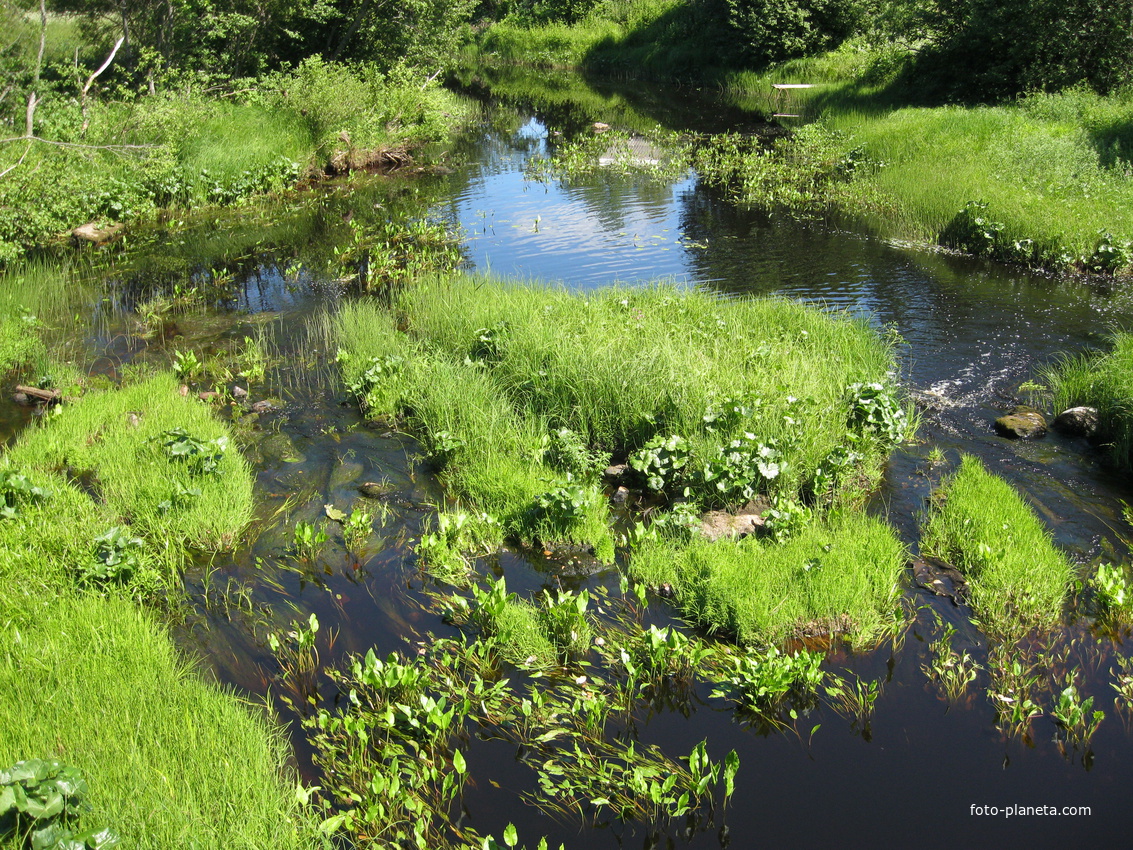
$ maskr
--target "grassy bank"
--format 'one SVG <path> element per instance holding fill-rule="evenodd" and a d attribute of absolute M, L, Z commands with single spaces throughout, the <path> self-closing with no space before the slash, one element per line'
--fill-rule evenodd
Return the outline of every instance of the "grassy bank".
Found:
<path fill-rule="evenodd" d="M 781 63 L 761 71 L 746 70 L 741 59 L 714 42 L 723 39 L 686 3 L 639 3 L 618 14 L 601 5 L 577 25 L 498 23 L 486 30 L 465 60 L 483 63 L 569 66 L 599 73 L 642 72 L 663 78 L 692 78 L 721 86 L 730 100 L 765 115 L 778 111 L 801 115 L 781 120 L 791 129 L 807 128 L 801 136 L 770 149 L 760 141 L 726 136 L 707 140 L 696 167 L 703 177 L 744 204 L 847 218 L 887 238 L 933 243 L 1006 262 L 1059 271 L 1073 269 L 1103 273 L 1124 272 L 1133 262 L 1133 92 L 1126 90 L 1103 96 L 1085 89 L 1033 94 L 992 106 L 930 103 L 923 85 L 907 74 L 917 55 L 904 46 L 853 40 L 828 53 Z M 814 87 L 773 97 L 772 83 L 804 83 Z M 695 57 L 681 59 L 681 45 L 695 45 Z"/>
<path fill-rule="evenodd" d="M 809 514 L 802 501 L 820 511 L 866 489 L 893 441 L 905 434 L 905 418 L 885 381 L 893 365 L 890 347 L 861 322 L 778 300 L 725 300 L 664 285 L 640 289 L 612 288 L 585 294 L 460 277 L 424 282 L 394 295 L 390 307 L 364 301 L 346 306 L 333 320 L 345 381 L 368 416 L 395 419 L 419 436 L 444 482 L 475 511 L 490 514 L 508 537 L 549 545 L 567 542 L 591 546 L 604 560 L 613 557 L 613 539 L 602 473 L 609 463 L 628 463 L 625 481 L 676 513 L 657 522 L 679 525 L 698 507 L 737 508 L 759 495 L 781 508 L 782 539 Z"/>
<path fill-rule="evenodd" d="M 88 128 L 83 130 L 78 106 L 65 98 L 47 99 L 37 112 L 36 134 L 52 142 L 10 142 L 0 146 L 0 171 L 13 167 L 0 181 L 0 262 L 11 262 L 28 249 L 87 221 L 128 221 L 151 216 L 159 209 L 236 204 L 249 197 L 294 187 L 302 175 L 388 165 L 383 157 L 453 136 L 474 113 L 470 104 L 409 72 L 385 76 L 371 67 L 330 64 L 313 58 L 293 70 L 232 84 L 226 92 L 196 91 L 191 86 L 162 88 L 156 94 L 91 103 Z"/>
<path fill-rule="evenodd" d="M 158 848 L 197 846 L 299 847 L 311 836 L 284 777 L 285 745 L 266 717 L 201 678 L 174 649 L 165 628 L 129 597 L 162 600 L 179 592 L 179 570 L 190 547 L 227 547 L 247 522 L 251 509 L 251 477 L 245 461 L 226 446 L 227 430 L 200 401 L 182 396 L 172 375 L 158 375 L 119 389 L 85 395 L 39 426 L 24 432 L 2 459 L 4 519 L 0 519 L 0 624 L 4 637 L 0 661 L 0 711 L 6 719 L 0 738 L 0 765 L 31 758 L 55 758 L 81 769 L 90 783 L 92 809 L 82 823 L 112 827 L 130 846 Z"/>
<path fill-rule="evenodd" d="M 1056 549 L 1047 530 L 1027 504 L 1008 483 L 988 472 L 977 459 L 966 455 L 957 471 L 940 489 L 923 525 L 922 552 L 946 560 L 962 571 L 969 582 L 972 607 L 987 632 L 1010 638 L 1018 638 L 1033 628 L 1049 630 L 1059 623 L 1074 571 L 1065 555 Z"/>
<path fill-rule="evenodd" d="M 1106 97 L 1084 90 L 1033 94 L 996 106 L 922 106 L 900 74 L 910 57 L 897 51 L 849 43 L 831 54 L 786 63 L 762 74 L 736 72 L 727 83 L 732 91 L 767 105 L 772 83 L 812 83 L 814 88 L 791 93 L 790 111 L 801 113 L 834 140 L 834 154 L 854 159 L 858 165 L 842 184 L 816 194 L 812 203 L 860 218 L 886 236 L 935 242 L 1005 261 L 1057 269 L 1073 266 L 1108 273 L 1127 267 L 1132 259 L 1127 242 L 1133 238 L 1133 175 L 1129 167 L 1133 143 L 1128 127 L 1133 116 L 1133 92 L 1125 91 Z"/>
<path fill-rule="evenodd" d="M 1075 406 L 1091 406 L 1098 410 L 1098 438 L 1103 444 L 1110 461 L 1116 468 L 1127 471 L 1133 468 L 1133 334 L 1123 332 L 1114 335 L 1112 349 L 1101 355 L 1085 355 L 1066 359 L 1049 370 L 1045 377 L 1052 390 L 1054 409 L 1058 412 Z"/>

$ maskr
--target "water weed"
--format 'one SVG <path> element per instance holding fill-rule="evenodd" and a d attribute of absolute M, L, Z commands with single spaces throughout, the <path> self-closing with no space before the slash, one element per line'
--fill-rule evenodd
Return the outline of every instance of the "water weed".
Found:
<path fill-rule="evenodd" d="M 1071 680 L 1066 683 L 1066 687 L 1058 694 L 1056 703 L 1051 710 L 1051 715 L 1060 727 L 1061 734 L 1058 739 L 1059 745 L 1068 758 L 1071 754 L 1067 748 L 1082 754 L 1084 762 L 1088 764 L 1090 741 L 1105 716 L 1104 712 L 1093 708 L 1094 700 L 1092 696 L 1082 699 L 1075 682 Z"/>
<path fill-rule="evenodd" d="M 944 483 L 923 524 L 922 551 L 951 563 L 964 573 L 970 588 L 972 606 L 986 632 L 1014 641 L 1033 628 L 1049 630 L 1059 621 L 1071 581 L 1072 569 L 1067 557 L 1054 547 L 1050 534 L 1019 495 L 1006 482 L 988 472 L 978 459 L 965 455 L 957 472 Z"/>
<path fill-rule="evenodd" d="M 948 624 L 944 628 L 940 637 L 929 645 L 930 660 L 921 667 L 922 671 L 940 690 L 945 699 L 952 704 L 957 704 L 963 700 L 982 668 L 975 660 L 969 651 L 959 652 L 953 647 L 953 639 L 956 633 L 956 628 Z"/>

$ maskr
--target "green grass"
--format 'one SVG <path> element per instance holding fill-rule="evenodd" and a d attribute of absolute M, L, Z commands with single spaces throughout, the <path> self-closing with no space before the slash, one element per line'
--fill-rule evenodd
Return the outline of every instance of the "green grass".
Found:
<path fill-rule="evenodd" d="M 909 89 L 900 76 L 910 55 L 896 47 L 876 48 L 856 42 L 821 56 L 791 61 L 762 73 L 734 71 L 726 84 L 733 94 L 750 96 L 758 109 L 771 107 L 771 83 L 812 83 L 813 89 L 792 92 L 784 106 L 840 137 L 841 154 L 856 150 L 866 163 L 850 184 L 816 200 L 862 221 L 886 236 L 935 242 L 968 202 L 985 201 L 989 218 L 1002 226 L 1000 252 L 1010 258 L 1054 268 L 1089 262 L 1103 229 L 1119 240 L 1133 240 L 1133 90 L 1105 97 L 1083 90 L 1025 96 L 1013 103 L 995 106 L 918 106 L 918 92 Z M 1013 242 L 1029 243 L 1011 257 Z"/>
<path fill-rule="evenodd" d="M 283 739 L 262 711 L 243 705 L 235 696 L 201 680 L 194 668 L 174 649 L 166 631 L 130 602 L 118 598 L 77 597 L 67 593 L 43 596 L 10 591 L 0 600 L 0 713 L 5 718 L 0 734 L 0 766 L 31 758 L 53 758 L 80 768 L 89 783 L 91 811 L 82 816 L 81 825 L 112 827 L 126 846 L 156 850 L 181 847 L 297 848 L 314 846 L 313 830 L 299 810 L 285 765 L 288 757 Z M 22 583 L 38 564 L 26 561 L 15 576 L 4 569 L 6 588 Z M 0 847 L 16 849 L 24 844 L 2 839 Z"/>
<path fill-rule="evenodd" d="M 875 640 L 894 621 L 900 581 L 906 558 L 906 549 L 886 523 L 855 511 L 837 512 L 827 520 L 815 522 L 784 543 L 749 538 L 711 542 L 699 538 L 686 545 L 663 539 L 647 542 L 631 557 L 630 573 L 651 585 L 670 584 L 680 611 L 694 623 L 746 643 L 774 644 L 790 638 L 841 633 L 860 646 Z"/>
<path fill-rule="evenodd" d="M 991 634 L 1017 639 L 1032 628 L 1049 629 L 1058 624 L 1074 571 L 1066 556 L 1053 545 L 1051 535 L 1024 500 L 1007 482 L 988 472 L 978 459 L 965 455 L 957 472 L 944 483 L 924 521 L 921 552 L 943 559 L 957 567 L 969 581 L 972 607 L 984 628 Z"/>
<path fill-rule="evenodd" d="M 1103 443 L 1110 462 L 1118 469 L 1125 471 L 1133 469 L 1133 334 L 1123 332 L 1113 335 L 1111 350 L 1104 354 L 1091 356 L 1087 355 L 1065 359 L 1048 370 L 1045 377 L 1052 390 L 1055 411 L 1060 411 L 1077 406 L 1090 406 L 1098 409 L 1099 425 L 1099 438 Z"/>
<path fill-rule="evenodd" d="M 29 509 L 27 517 L 0 525 L 2 559 L 19 558 L 24 551 L 36 549 L 39 525 L 58 519 L 71 541 L 66 554 L 72 558 L 91 546 L 89 532 L 101 533 L 113 526 L 129 524 L 133 534 L 146 539 L 155 557 L 169 569 L 175 569 L 184 546 L 216 549 L 229 547 L 251 516 L 252 482 L 248 464 L 234 447 L 225 452 L 217 474 L 194 475 L 185 464 L 171 459 L 160 445 L 162 432 L 180 427 L 204 442 L 227 436 L 227 430 L 203 403 L 178 393 L 178 382 L 169 374 L 161 374 L 118 390 L 94 393 L 61 408 L 61 414 L 42 427 L 26 431 L 3 459 L 4 467 L 30 474 L 59 498 Z M 201 492 L 176 503 L 178 485 Z M 68 471 L 72 478 L 83 477 L 87 491 L 68 480 Z M 64 568 L 70 558 L 62 557 L 56 568 Z M 161 503 L 173 500 L 174 506 L 164 511 Z"/>
<path fill-rule="evenodd" d="M 730 440 L 746 438 L 778 448 L 789 461 L 765 483 L 772 494 L 795 495 L 812 485 L 825 460 L 851 440 L 852 383 L 884 380 L 893 363 L 891 349 L 864 322 L 773 299 L 728 300 L 664 285 L 636 289 L 613 288 L 582 294 L 551 288 L 460 277 L 423 281 L 398 293 L 388 309 L 369 301 L 347 305 L 335 319 L 332 334 L 344 352 L 343 373 L 370 416 L 402 416 L 422 438 L 428 452 L 443 459 L 442 479 L 475 508 L 494 514 L 514 537 L 547 541 L 565 539 L 609 549 L 606 510 L 596 476 L 608 458 L 623 460 L 653 439 L 679 435 L 687 442 L 689 459 L 683 471 L 664 483 L 672 495 L 685 486 L 706 504 L 733 501 L 702 474 L 705 467 L 721 459 Z M 561 429 L 569 429 L 596 459 L 589 468 L 553 462 L 550 440 Z M 880 441 L 857 439 L 861 470 L 875 469 L 886 448 Z"/>
<path fill-rule="evenodd" d="M 0 461 L 4 471 L 20 471 L 51 494 L 43 501 L 18 503 L 16 517 L 0 519 L 0 690 L 0 765 L 34 757 L 58 759 L 81 769 L 90 783 L 92 810 L 83 823 L 113 827 L 130 846 L 154 848 L 197 846 L 278 848 L 313 846 L 313 830 L 299 811 L 286 769 L 286 744 L 264 715 L 200 678 L 150 612 L 131 603 L 126 595 L 164 596 L 179 589 L 179 570 L 191 545 L 212 549 L 230 545 L 250 517 L 252 480 L 246 463 L 233 448 L 220 461 L 221 475 L 194 475 L 168 458 L 153 437 L 178 426 L 205 440 L 227 436 L 227 430 L 200 401 L 181 396 L 172 375 L 159 375 L 120 389 L 94 393 L 64 404 L 59 415 L 25 431 Z M 117 525 L 145 541 L 134 572 L 121 584 L 81 583 L 84 568 L 96 564 L 94 538 Z M 159 503 L 173 497 L 175 480 L 202 492 L 163 513 Z"/>
<path fill-rule="evenodd" d="M 41 143 L 0 146 L 0 171 L 15 166 L 0 183 L 0 263 L 12 263 L 33 248 L 88 220 L 130 221 L 151 217 L 158 208 L 237 204 L 252 196 L 292 188 L 301 174 L 319 174 L 338 153 L 347 152 L 355 164 L 364 164 L 371 151 L 416 149 L 430 142 L 454 138 L 477 114 L 468 101 L 411 74 L 388 78 L 371 69 L 308 60 L 293 72 L 269 75 L 226 98 L 193 92 L 190 87 L 159 88 L 157 93 L 122 101 L 91 101 L 88 129 L 80 134 L 78 108 L 68 97 L 48 96 L 37 110 L 37 134 L 47 139 L 99 148 L 67 148 Z"/>

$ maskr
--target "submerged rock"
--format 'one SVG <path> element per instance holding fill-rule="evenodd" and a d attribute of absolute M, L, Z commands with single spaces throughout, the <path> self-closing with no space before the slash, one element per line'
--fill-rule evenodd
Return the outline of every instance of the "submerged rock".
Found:
<path fill-rule="evenodd" d="M 332 491 L 352 483 L 362 474 L 364 467 L 362 463 L 358 462 L 344 462 L 334 467 L 329 478 L 328 488 Z"/>
<path fill-rule="evenodd" d="M 916 584 L 937 595 L 950 598 L 954 604 L 966 603 L 967 587 L 964 577 L 956 568 L 937 558 L 931 557 L 913 558 L 910 562 Z"/>
<path fill-rule="evenodd" d="M 357 486 L 357 488 L 361 495 L 367 498 L 381 498 L 391 493 L 394 488 L 390 483 L 384 482 L 365 482 Z"/>
<path fill-rule="evenodd" d="M 266 459 L 288 463 L 300 463 L 306 460 L 305 456 L 297 450 L 290 437 L 283 432 L 270 435 L 260 443 L 260 451 Z"/>
<path fill-rule="evenodd" d="M 1016 406 L 1011 412 L 995 420 L 995 430 L 1000 435 L 1008 438 L 1029 440 L 1042 438 L 1047 432 L 1047 424 L 1044 416 L 1038 411 L 1033 408 L 1025 406 Z"/>
<path fill-rule="evenodd" d="M 623 463 L 609 466 L 603 471 L 603 477 L 609 482 L 613 484 L 620 484 L 627 478 L 630 469 L 628 465 Z"/>
<path fill-rule="evenodd" d="M 1094 438 L 1098 432 L 1098 411 L 1094 408 L 1086 406 L 1080 406 L 1066 409 L 1056 417 L 1051 424 L 1057 430 L 1069 436 L 1084 437 L 1088 439 Z"/>

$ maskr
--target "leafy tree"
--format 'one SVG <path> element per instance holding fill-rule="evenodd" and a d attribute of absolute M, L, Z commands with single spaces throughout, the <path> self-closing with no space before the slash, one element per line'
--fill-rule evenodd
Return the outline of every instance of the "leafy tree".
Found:
<path fill-rule="evenodd" d="M 830 49 L 836 46 L 854 32 L 859 18 L 859 6 L 852 0 L 727 0 L 729 22 L 735 32 L 742 55 L 757 67 Z"/>

